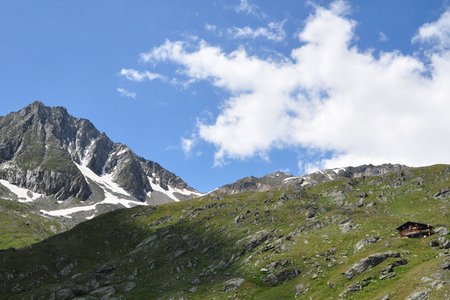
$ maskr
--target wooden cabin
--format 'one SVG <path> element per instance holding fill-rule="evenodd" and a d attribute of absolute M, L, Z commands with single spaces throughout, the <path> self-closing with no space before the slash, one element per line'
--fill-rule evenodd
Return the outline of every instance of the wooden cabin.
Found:
<path fill-rule="evenodd" d="M 401 237 L 424 237 L 429 236 L 434 233 L 433 232 L 433 228 L 431 225 L 408 221 L 396 229 L 399 231 Z"/>

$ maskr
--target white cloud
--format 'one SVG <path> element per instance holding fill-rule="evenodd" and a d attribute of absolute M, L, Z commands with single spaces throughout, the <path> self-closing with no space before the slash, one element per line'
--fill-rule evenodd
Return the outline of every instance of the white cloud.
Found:
<path fill-rule="evenodd" d="M 149 80 L 151 81 L 156 79 L 160 79 L 163 80 L 164 78 L 162 75 L 148 71 L 140 71 L 133 69 L 121 69 L 120 74 L 120 75 L 125 77 L 127 79 L 133 81 L 141 82 L 145 80 Z"/>
<path fill-rule="evenodd" d="M 286 36 L 284 29 L 284 22 L 271 22 L 265 27 L 259 27 L 254 29 L 248 26 L 242 27 L 235 27 L 228 29 L 228 33 L 235 38 L 265 38 L 269 40 L 276 41 L 278 42 L 284 40 Z"/>
<path fill-rule="evenodd" d="M 413 39 L 413 41 L 420 42 L 426 42 L 430 43 L 438 48 L 442 50 L 450 48 L 450 10 L 442 14 L 440 18 L 436 22 L 427 23 L 420 27 L 417 34 Z"/>
<path fill-rule="evenodd" d="M 238 13 L 243 13 L 260 17 L 265 17 L 265 15 L 261 8 L 255 4 L 254 4 L 249 0 L 240 0 L 238 5 L 235 6 L 235 11 Z"/>
<path fill-rule="evenodd" d="M 134 92 L 129 91 L 123 88 L 117 88 L 117 92 L 118 92 L 120 96 L 134 98 L 136 98 L 137 94 Z"/>
<path fill-rule="evenodd" d="M 182 149 L 185 154 L 186 155 L 190 155 L 192 151 L 195 144 L 195 138 L 191 137 L 193 138 L 182 138 L 181 141 L 181 145 Z"/>
<path fill-rule="evenodd" d="M 264 158 L 273 148 L 300 147 L 323 153 L 331 151 L 335 154 L 329 159 L 320 154 L 312 161 L 310 157 L 301 165 L 306 169 L 392 162 L 413 165 L 423 165 L 441 162 L 450 163 L 450 119 L 448 115 L 450 108 L 450 51 L 443 47 L 449 39 L 450 12 L 445 12 L 437 22 L 427 24 L 420 28 L 415 39 L 421 41 L 437 39 L 441 46 L 439 50 L 427 50 L 427 63 L 416 56 L 402 54 L 398 51 L 378 53 L 363 51 L 355 45 L 354 29 L 357 24 L 347 16 L 349 8 L 344 1 L 336 1 L 328 8 L 316 7 L 315 12 L 310 15 L 299 35 L 300 42 L 298 47 L 292 50 L 290 59 L 281 61 L 266 60 L 249 54 L 242 47 L 229 54 L 202 41 L 194 51 L 184 43 L 167 41 L 161 46 L 141 55 L 143 60 L 156 63 L 164 61 L 178 64 L 188 79 L 197 80 L 206 80 L 232 94 L 220 108 L 220 113 L 212 123 L 204 122 L 198 124 L 198 137 L 216 146 L 215 162 L 219 164 L 229 159 L 244 159 L 258 155 Z M 191 150 L 189 142 L 185 148 Z"/>

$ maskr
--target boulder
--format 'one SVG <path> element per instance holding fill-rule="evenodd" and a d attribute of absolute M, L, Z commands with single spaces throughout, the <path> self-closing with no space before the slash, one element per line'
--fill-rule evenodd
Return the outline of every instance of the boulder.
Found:
<path fill-rule="evenodd" d="M 443 188 L 438 192 L 433 195 L 434 198 L 439 198 L 443 197 L 450 196 L 450 190 L 447 186 L 446 188 Z"/>
<path fill-rule="evenodd" d="M 448 228 L 441 226 L 435 228 L 434 227 L 433 232 L 440 235 L 441 236 L 443 236 L 449 234 L 450 232 Z"/>
<path fill-rule="evenodd" d="M 449 240 L 443 236 L 440 236 L 438 239 L 438 241 L 440 245 L 441 248 L 446 249 L 450 249 L 450 240 Z"/>
<path fill-rule="evenodd" d="M 429 244 L 430 247 L 439 247 L 440 245 L 439 241 L 436 239 L 434 239 L 430 241 Z"/>
<path fill-rule="evenodd" d="M 300 283 L 296 285 L 295 290 L 295 297 L 298 297 L 302 295 L 307 292 L 307 288 L 303 285 L 305 284 Z"/>
<path fill-rule="evenodd" d="M 268 286 L 275 286 L 283 282 L 288 281 L 296 277 L 300 274 L 300 271 L 296 268 L 288 268 L 279 271 L 275 273 L 272 273 L 262 278 L 262 283 Z"/>
<path fill-rule="evenodd" d="M 100 297 L 98 298 L 105 299 L 110 299 L 115 293 L 115 288 L 111 286 L 107 286 L 97 289 L 90 293 L 91 296 Z"/>
<path fill-rule="evenodd" d="M 353 228 L 353 221 L 350 219 L 345 219 L 339 223 L 339 226 L 341 233 L 346 233 L 350 232 Z"/>
<path fill-rule="evenodd" d="M 240 287 L 245 280 L 244 278 L 232 278 L 225 282 L 223 290 L 226 292 L 226 291 L 235 290 Z"/>
<path fill-rule="evenodd" d="M 71 289 L 67 288 L 63 289 L 61 289 L 56 292 L 55 295 L 55 300 L 71 300 L 75 298 L 75 295 Z"/>
<path fill-rule="evenodd" d="M 450 271 L 450 259 L 447 259 L 447 260 L 440 264 L 439 268 L 442 270 Z"/>
<path fill-rule="evenodd" d="M 430 291 L 427 288 L 426 290 L 422 290 L 414 292 L 407 297 L 406 300 L 423 300 L 427 299 Z"/>
<path fill-rule="evenodd" d="M 371 236 L 367 238 L 359 241 L 355 244 L 353 248 L 354 248 L 354 252 L 356 252 L 360 250 L 373 243 L 375 243 L 381 238 L 378 236 Z"/>
<path fill-rule="evenodd" d="M 376 253 L 369 256 L 363 259 L 362 259 L 350 267 L 346 272 L 342 273 L 349 280 L 353 278 L 354 276 L 362 273 L 368 269 L 373 267 L 381 263 L 387 259 L 388 258 L 396 257 L 400 257 L 400 253 L 392 251 L 386 251 L 388 252 L 380 253 Z"/>
<path fill-rule="evenodd" d="M 267 230 L 261 230 L 252 235 L 248 237 L 248 241 L 246 245 L 246 249 L 249 251 L 251 251 L 253 250 L 267 240 L 272 236 Z"/>

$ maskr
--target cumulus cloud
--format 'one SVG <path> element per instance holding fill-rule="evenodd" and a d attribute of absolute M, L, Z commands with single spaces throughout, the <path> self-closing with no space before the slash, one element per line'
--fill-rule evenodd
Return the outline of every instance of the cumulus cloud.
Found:
<path fill-rule="evenodd" d="M 271 22 L 265 27 L 252 28 L 248 26 L 242 27 L 235 27 L 228 29 L 228 33 L 233 37 L 237 39 L 244 38 L 253 38 L 251 39 L 260 38 L 265 38 L 274 41 L 279 42 L 285 39 L 286 35 L 284 28 L 284 22 Z"/>
<path fill-rule="evenodd" d="M 127 89 L 121 88 L 117 88 L 117 92 L 118 92 L 120 96 L 134 98 L 136 98 L 137 94 L 134 92 L 128 91 Z"/>
<path fill-rule="evenodd" d="M 213 122 L 199 122 L 197 130 L 198 137 L 216 146 L 215 160 L 218 165 L 229 159 L 244 159 L 258 155 L 265 158 L 273 148 L 301 148 L 323 154 L 302 163 L 308 169 L 338 167 L 368 163 L 376 164 L 389 162 L 413 165 L 423 165 L 441 162 L 449 163 L 450 141 L 450 119 L 448 115 L 450 108 L 450 53 L 448 49 L 450 12 L 446 12 L 435 22 L 423 25 L 413 40 L 424 43 L 431 40 L 440 47 L 428 48 L 426 63 L 416 56 L 403 54 L 398 51 L 377 53 L 357 48 L 354 29 L 358 24 L 348 16 L 349 8 L 345 1 L 335 1 L 328 8 L 316 7 L 299 34 L 299 46 L 293 49 L 289 58 L 281 60 L 265 59 L 250 55 L 243 47 L 227 54 L 221 48 L 201 41 L 195 49 L 180 41 L 166 41 L 163 45 L 141 55 L 143 61 L 176 63 L 187 78 L 194 80 L 205 80 L 229 92 L 231 96 L 220 106 L 220 112 Z M 188 142 L 185 149 L 191 149 Z M 333 153 L 327 156 L 322 153 Z"/>
<path fill-rule="evenodd" d="M 148 71 L 140 71 L 133 69 L 127 69 L 123 68 L 125 69 L 121 69 L 120 74 L 122 76 L 129 80 L 134 81 L 141 82 L 145 80 L 149 80 L 151 81 L 157 79 L 165 79 L 162 75 Z"/>
<path fill-rule="evenodd" d="M 446 11 L 437 21 L 429 23 L 424 24 L 418 31 L 417 35 L 414 37 L 413 41 L 420 42 L 424 42 L 429 43 L 441 50 L 450 49 L 450 11 Z"/>

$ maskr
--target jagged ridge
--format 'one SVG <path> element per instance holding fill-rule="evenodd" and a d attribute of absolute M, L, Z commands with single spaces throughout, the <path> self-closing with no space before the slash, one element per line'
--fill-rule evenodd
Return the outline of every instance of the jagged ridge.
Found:
<path fill-rule="evenodd" d="M 129 148 L 125 145 L 112 142 L 105 133 L 99 132 L 89 120 L 72 117 L 64 107 L 48 107 L 37 101 L 17 112 L 11 113 L 0 119 L 0 178 L 19 187 L 25 188 L 37 193 L 53 196 L 56 200 L 66 200 L 73 197 L 83 201 L 92 200 L 99 197 L 111 194 L 115 195 L 119 191 L 119 198 L 155 204 L 186 199 L 198 194 L 194 189 L 190 187 L 178 176 L 162 167 L 157 163 L 138 156 Z M 103 184 L 99 193 L 95 193 L 98 182 L 89 177 L 91 170 L 96 176 L 109 179 L 106 183 L 120 187 L 115 189 Z"/>

